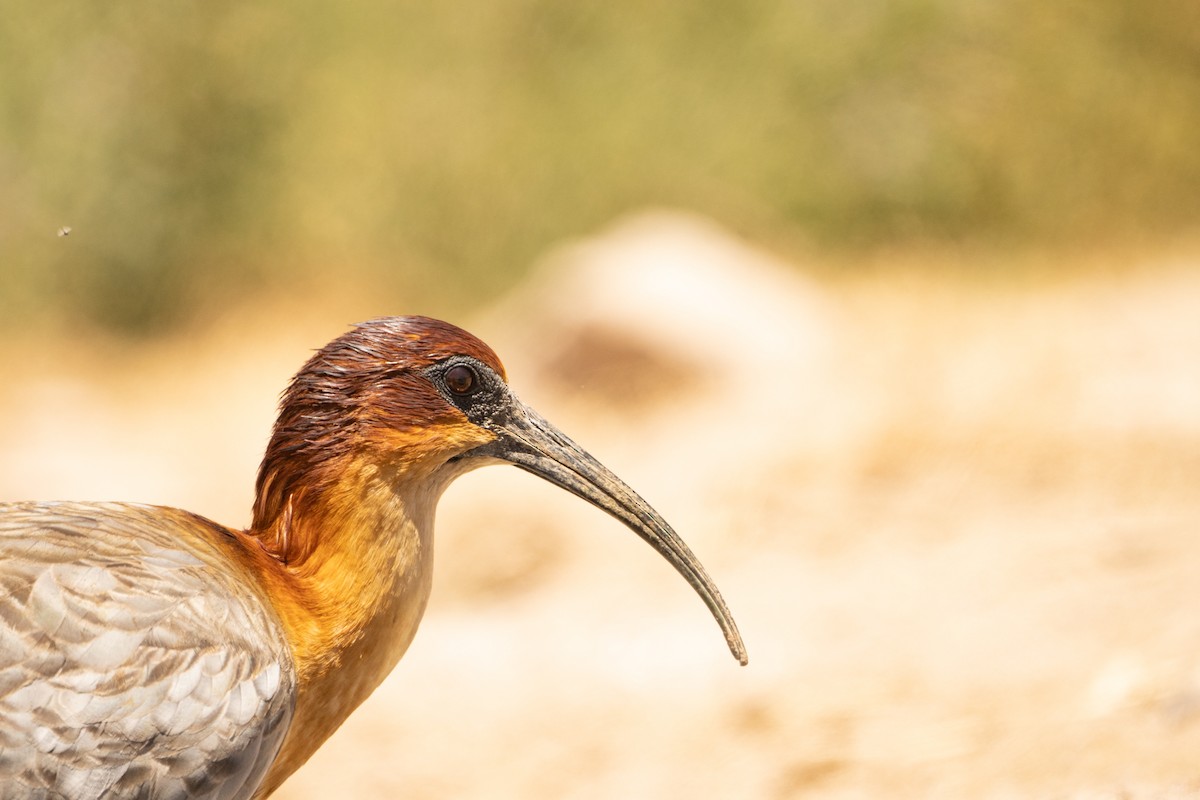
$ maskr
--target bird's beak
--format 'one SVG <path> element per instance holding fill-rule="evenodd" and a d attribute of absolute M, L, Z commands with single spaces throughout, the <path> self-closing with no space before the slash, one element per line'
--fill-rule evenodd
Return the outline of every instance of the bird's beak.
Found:
<path fill-rule="evenodd" d="M 748 661 L 746 651 L 735 622 L 719 591 L 697 558 L 670 526 L 651 506 L 607 468 L 533 410 L 509 394 L 510 404 L 492 417 L 487 427 L 497 434 L 497 440 L 474 451 L 472 455 L 490 456 L 508 462 L 549 481 L 596 506 L 622 522 L 657 550 L 682 575 L 701 597 L 721 627 L 733 656 L 744 666 Z"/>

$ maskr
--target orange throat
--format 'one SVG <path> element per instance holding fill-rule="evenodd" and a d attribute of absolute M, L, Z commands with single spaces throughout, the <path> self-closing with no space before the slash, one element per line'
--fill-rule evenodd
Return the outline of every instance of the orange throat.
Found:
<path fill-rule="evenodd" d="M 248 533 L 259 540 L 251 545 L 257 552 L 264 589 L 278 613 L 292 648 L 297 674 L 297 706 L 287 738 L 258 796 L 266 796 L 310 757 L 390 672 L 412 642 L 431 590 L 434 507 L 449 477 L 404 475 L 358 460 L 341 469 L 339 482 L 316 495 L 289 499 L 276 520 L 277 529 Z"/>

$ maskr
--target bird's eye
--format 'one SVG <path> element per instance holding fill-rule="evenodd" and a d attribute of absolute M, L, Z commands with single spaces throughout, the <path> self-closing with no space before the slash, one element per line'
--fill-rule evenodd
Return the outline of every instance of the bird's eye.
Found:
<path fill-rule="evenodd" d="M 451 392 L 457 395 L 466 395 L 470 393 L 476 388 L 478 381 L 474 370 L 465 365 L 458 364 L 447 370 L 444 376 L 445 385 Z"/>

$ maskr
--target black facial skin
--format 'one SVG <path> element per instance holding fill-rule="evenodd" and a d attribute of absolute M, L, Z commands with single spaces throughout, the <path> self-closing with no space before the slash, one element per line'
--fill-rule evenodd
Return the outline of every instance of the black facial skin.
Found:
<path fill-rule="evenodd" d="M 454 356 L 431 366 L 424 371 L 426 376 L 448 402 L 461 410 L 471 422 L 487 430 L 499 433 L 509 421 L 513 398 L 506 384 L 495 371 L 481 362 L 468 356 Z"/>

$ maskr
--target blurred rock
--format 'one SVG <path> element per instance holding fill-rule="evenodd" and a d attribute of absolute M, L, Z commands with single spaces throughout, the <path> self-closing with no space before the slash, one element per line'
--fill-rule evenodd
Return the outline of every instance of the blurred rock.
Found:
<path fill-rule="evenodd" d="M 597 427 L 620 428 L 639 443 L 640 452 L 678 469 L 712 469 L 706 451 L 733 460 L 779 448 L 783 440 L 800 440 L 810 431 L 806 421 L 818 398 L 808 389 L 825 381 L 838 323 L 837 313 L 823 291 L 794 267 L 738 239 L 710 220 L 677 212 L 652 211 L 625 219 L 595 237 L 567 245 L 550 254 L 528 281 L 497 305 L 482 321 L 510 358 L 509 370 L 523 389 L 548 396 Z M 690 451 L 680 452 L 680 443 L 690 443 Z"/>
<path fill-rule="evenodd" d="M 680 212 L 653 210 L 623 219 L 591 238 L 568 243 L 548 255 L 527 281 L 484 315 L 477 326 L 504 356 L 513 385 L 535 407 L 554 410 L 553 420 L 610 465 L 657 506 L 701 553 L 735 556 L 739 541 L 763 532 L 744 528 L 753 518 L 729 519 L 722 497 L 754 495 L 758 508 L 793 503 L 791 488 L 770 476 L 800 474 L 792 465 L 828 456 L 860 425 L 850 410 L 856 406 L 835 386 L 843 317 L 826 290 L 797 268 L 731 234 L 711 220 Z"/>

